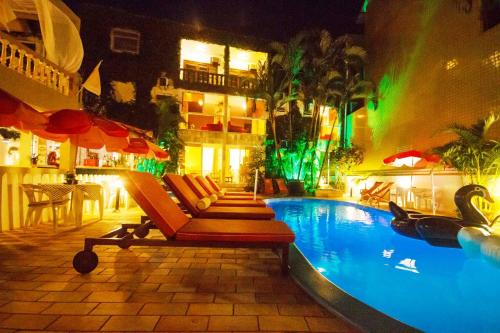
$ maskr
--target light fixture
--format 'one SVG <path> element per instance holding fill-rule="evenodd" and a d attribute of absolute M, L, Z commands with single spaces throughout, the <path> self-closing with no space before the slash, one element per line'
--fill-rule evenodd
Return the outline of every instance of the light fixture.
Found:
<path fill-rule="evenodd" d="M 203 100 L 201 99 L 198 100 L 198 105 L 201 106 L 203 106 Z"/>

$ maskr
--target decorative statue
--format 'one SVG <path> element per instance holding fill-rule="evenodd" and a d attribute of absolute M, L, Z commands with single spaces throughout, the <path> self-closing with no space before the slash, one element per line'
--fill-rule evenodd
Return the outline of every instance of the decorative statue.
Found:
<path fill-rule="evenodd" d="M 423 239 L 433 246 L 454 247 L 460 248 L 461 247 L 457 239 L 458 232 L 464 227 L 475 227 L 480 228 L 489 233 L 492 224 L 473 204 L 471 199 L 475 196 L 480 196 L 492 203 L 493 201 L 487 189 L 480 185 L 471 184 L 461 187 L 455 194 L 454 201 L 461 214 L 462 218 L 455 218 L 443 216 L 427 215 L 412 211 L 406 211 L 391 201 L 389 206 L 394 218 L 391 223 L 391 227 L 397 232 L 402 235 L 418 239 Z"/>

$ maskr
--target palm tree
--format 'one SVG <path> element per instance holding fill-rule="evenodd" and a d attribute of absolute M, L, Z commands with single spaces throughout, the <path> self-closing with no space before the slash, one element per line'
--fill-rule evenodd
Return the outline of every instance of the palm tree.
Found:
<path fill-rule="evenodd" d="M 295 98 L 296 98 L 299 91 L 300 81 L 300 75 L 302 71 L 305 48 L 304 43 L 311 33 L 306 31 L 302 31 L 292 38 L 288 43 L 272 42 L 270 46 L 274 53 L 270 63 L 277 66 L 276 74 L 281 76 L 284 84 L 283 88 L 287 89 L 286 94 Z M 290 100 L 288 104 L 289 140 L 291 146 L 293 144 L 292 115 L 292 100 Z"/>
<path fill-rule="evenodd" d="M 178 101 L 173 96 L 167 96 L 157 102 L 155 110 L 158 116 L 158 140 L 160 144 L 169 154 L 170 160 L 166 162 L 165 172 L 176 173 L 178 168 L 179 153 L 183 149 L 184 144 L 179 135 L 179 127 L 180 123 L 185 123 L 184 119 L 180 114 L 178 106 Z"/>
<path fill-rule="evenodd" d="M 454 124 L 447 127 L 445 131 L 455 134 L 458 138 L 442 146 L 432 149 L 440 155 L 443 161 L 470 177 L 471 183 L 485 184 L 485 178 L 490 175 L 497 175 L 500 167 L 500 143 L 489 136 L 489 131 L 494 124 L 500 120 L 500 114 L 492 114 L 469 127 L 457 124 Z"/>
<path fill-rule="evenodd" d="M 256 87 L 254 91 L 254 98 L 260 98 L 266 100 L 266 108 L 269 115 L 269 120 L 271 125 L 271 129 L 273 137 L 275 150 L 277 155 L 281 175 L 286 178 L 283 168 L 276 129 L 276 114 L 285 104 L 294 99 L 294 96 L 287 96 L 285 92 L 287 83 L 285 79 L 277 73 L 278 67 L 273 64 L 263 63 L 259 62 L 256 77 Z"/>

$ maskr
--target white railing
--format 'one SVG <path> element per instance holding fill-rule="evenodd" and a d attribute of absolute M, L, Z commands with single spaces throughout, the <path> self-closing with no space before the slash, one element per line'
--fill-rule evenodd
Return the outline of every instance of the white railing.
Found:
<path fill-rule="evenodd" d="M 65 71 L 61 68 L 42 57 L 32 50 L 23 45 L 14 38 L 4 33 L 0 32 L 0 65 L 4 66 L 26 77 L 57 91 L 65 96 L 76 95 L 78 91 L 79 82 L 79 78 L 77 74 L 72 74 Z"/>

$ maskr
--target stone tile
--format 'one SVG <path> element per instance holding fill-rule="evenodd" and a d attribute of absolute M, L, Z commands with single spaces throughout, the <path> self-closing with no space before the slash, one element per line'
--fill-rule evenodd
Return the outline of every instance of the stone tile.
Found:
<path fill-rule="evenodd" d="M 98 331 L 108 319 L 108 316 L 61 316 L 52 324 L 47 328 L 52 330 L 67 331 Z"/>
<path fill-rule="evenodd" d="M 255 294 L 253 293 L 216 293 L 215 303 L 256 303 Z"/>
<path fill-rule="evenodd" d="M 101 331 L 127 331 L 131 332 L 148 331 L 152 331 L 154 328 L 160 317 L 158 316 L 112 316 L 105 324 Z"/>
<path fill-rule="evenodd" d="M 34 281 L 53 282 L 66 282 L 72 279 L 73 277 L 72 275 L 58 274 L 42 274 L 35 278 Z"/>
<path fill-rule="evenodd" d="M 0 291 L 0 299 L 6 300 L 19 301 L 36 301 L 40 299 L 42 297 L 48 293 L 46 292 L 37 291 L 15 290 L 3 290 L 5 291 Z"/>
<path fill-rule="evenodd" d="M 92 311 L 92 315 L 136 315 L 143 306 L 145 304 L 139 303 L 101 303 Z"/>
<path fill-rule="evenodd" d="M 279 315 L 278 310 L 276 304 L 234 304 L 234 314 L 237 315 Z"/>
<path fill-rule="evenodd" d="M 81 284 L 80 283 L 70 282 L 47 282 L 49 283 L 44 283 L 38 287 L 37 286 L 36 290 L 45 291 L 73 291 L 78 288 Z"/>
<path fill-rule="evenodd" d="M 214 298 L 214 294 L 212 293 L 175 293 L 171 301 L 172 302 L 178 302 L 199 303 L 204 303 L 213 302 Z"/>
<path fill-rule="evenodd" d="M 330 314 L 326 310 L 319 306 L 315 304 L 279 304 L 278 307 L 280 315 L 289 316 L 327 316 Z"/>
<path fill-rule="evenodd" d="M 0 327 L 3 328 L 19 329 L 40 330 L 44 329 L 48 326 L 54 321 L 56 320 L 57 316 L 55 315 L 38 315 L 18 314 L 14 314 L 9 317 L 1 322 L 0 323 Z"/>
<path fill-rule="evenodd" d="M 118 289 L 118 290 L 125 291 L 149 292 L 158 290 L 160 284 L 156 283 L 149 283 L 139 282 L 141 283 L 135 282 L 130 282 L 128 283 L 123 283 Z"/>
<path fill-rule="evenodd" d="M 90 293 L 91 292 L 83 291 L 74 291 L 70 292 L 50 292 L 41 298 L 40 301 L 55 302 L 80 302 L 87 297 Z"/>
<path fill-rule="evenodd" d="M 233 315 L 233 304 L 227 304 L 205 303 L 200 303 L 198 304 L 190 304 L 187 314 L 190 315 Z"/>
<path fill-rule="evenodd" d="M 115 291 L 119 288 L 121 284 L 119 283 L 105 283 L 91 282 L 90 283 L 86 283 L 80 284 L 82 285 L 75 290 L 77 291 Z"/>
<path fill-rule="evenodd" d="M 209 320 L 209 324 L 208 329 L 210 331 L 256 331 L 259 329 L 258 325 L 257 316 L 211 316 Z"/>
<path fill-rule="evenodd" d="M 95 291 L 97 292 L 93 292 L 84 300 L 87 302 L 123 302 L 127 300 L 130 296 L 132 292 L 120 291 Z"/>
<path fill-rule="evenodd" d="M 7 281 L 9 282 L 0 283 L 0 289 L 9 290 L 34 290 L 41 286 L 44 283 L 42 282 L 19 281 Z"/>
<path fill-rule="evenodd" d="M 270 303 L 289 304 L 293 304 L 297 303 L 297 300 L 293 294 L 284 294 L 264 293 L 257 293 L 255 295 L 257 303 Z"/>
<path fill-rule="evenodd" d="M 209 318 L 208 316 L 162 316 L 155 329 L 157 331 L 164 331 L 168 332 L 179 331 L 207 331 Z"/>
<path fill-rule="evenodd" d="M 354 328 L 340 319 L 335 317 L 331 318 L 309 317 L 305 317 L 307 323 L 311 331 L 318 332 L 357 332 L 357 329 Z"/>
<path fill-rule="evenodd" d="M 236 284 L 234 283 L 214 283 L 210 282 L 212 283 L 200 283 L 197 290 L 199 292 L 215 292 L 228 293 L 232 293 L 236 292 Z"/>
<path fill-rule="evenodd" d="M 259 325 L 260 329 L 266 331 L 274 330 L 291 331 L 308 331 L 309 329 L 304 318 L 299 316 L 259 316 Z"/>
<path fill-rule="evenodd" d="M 194 292 L 198 289 L 196 284 L 189 284 L 178 282 L 174 283 L 164 283 L 159 286 L 158 291 L 161 292 Z"/>
<path fill-rule="evenodd" d="M 159 292 L 134 292 L 127 301 L 129 302 L 136 303 L 166 303 L 170 302 L 173 296 L 173 293 Z"/>
<path fill-rule="evenodd" d="M 141 315 L 185 315 L 187 311 L 189 304 L 187 303 L 150 303 L 144 305 L 140 312 Z"/>
<path fill-rule="evenodd" d="M 41 302 L 27 302 L 17 301 L 13 301 L 8 303 L 0 308 L 0 312 L 7 313 L 17 313 L 34 314 L 42 312 L 45 309 L 49 307 L 51 303 Z"/>
<path fill-rule="evenodd" d="M 85 315 L 89 313 L 97 306 L 97 303 L 54 303 L 42 313 L 46 314 L 50 314 L 71 315 Z"/>

